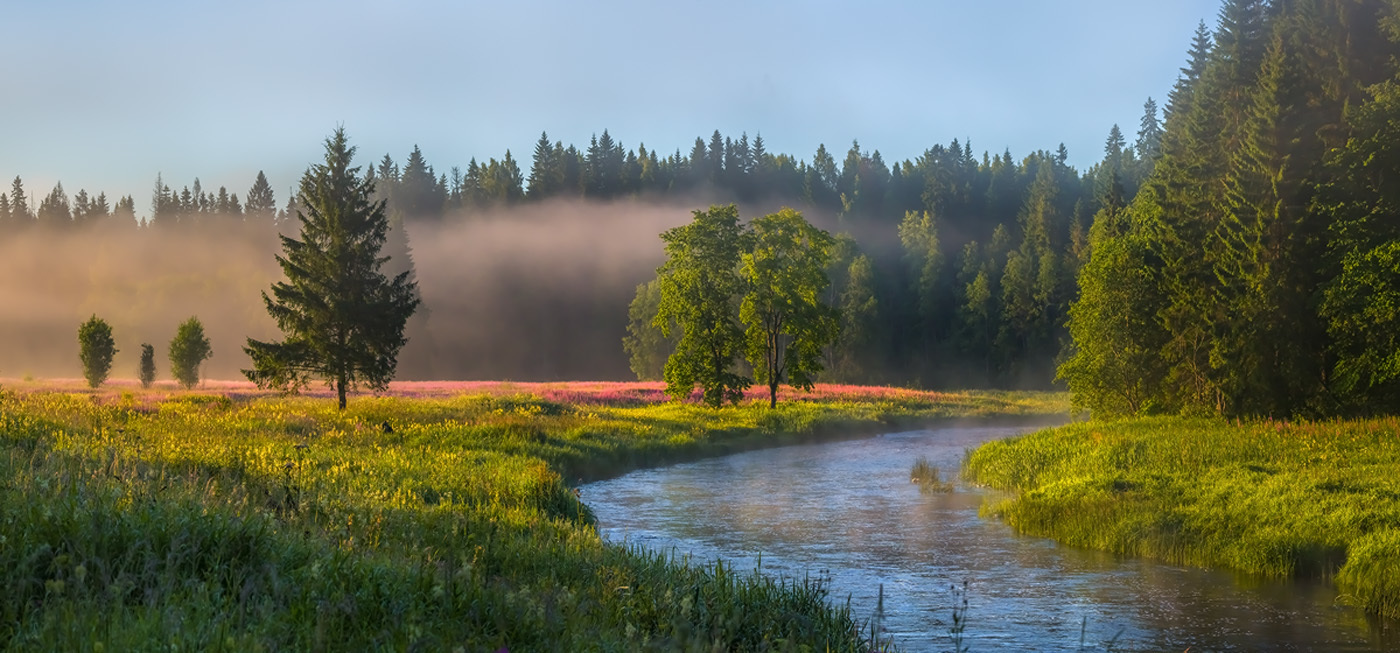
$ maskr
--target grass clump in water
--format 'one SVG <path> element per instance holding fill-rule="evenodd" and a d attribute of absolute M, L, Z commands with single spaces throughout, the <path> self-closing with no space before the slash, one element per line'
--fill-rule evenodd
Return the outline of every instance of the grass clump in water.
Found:
<path fill-rule="evenodd" d="M 1332 578 L 1344 596 L 1367 611 L 1395 618 L 1400 610 L 1400 418 L 1343 421 L 1230 423 L 1219 419 L 1145 418 L 1109 423 L 1081 423 L 981 446 L 967 458 L 963 478 L 1016 493 L 1013 498 L 986 507 L 1022 532 L 1054 538 L 1069 544 L 1193 565 L 1226 567 L 1271 577 L 1310 576 Z"/>
<path fill-rule="evenodd" d="M 918 484 L 922 493 L 947 493 L 953 491 L 954 487 L 952 482 L 942 480 L 939 470 L 936 466 L 932 465 L 926 457 L 921 456 L 915 463 L 911 470 L 911 483 Z"/>

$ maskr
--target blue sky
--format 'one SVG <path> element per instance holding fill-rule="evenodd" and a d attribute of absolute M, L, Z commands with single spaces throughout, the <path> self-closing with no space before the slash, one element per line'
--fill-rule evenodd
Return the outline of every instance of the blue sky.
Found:
<path fill-rule="evenodd" d="M 931 144 L 970 138 L 976 152 L 1010 150 L 1017 157 L 1064 142 L 1081 170 L 1098 159 L 1109 127 L 1118 122 L 1131 139 L 1148 95 L 1165 102 L 1198 20 L 1213 26 L 1219 0 L 1161 0 L 851 2 L 754 0 L 668 1 L 364 2 L 11 0 L 0 42 L 0 179 L 22 175 L 30 196 L 43 195 L 60 179 L 66 190 L 133 194 L 144 215 L 156 173 L 177 189 L 199 177 L 207 189 L 224 185 L 242 197 L 259 169 L 266 170 L 281 203 L 303 169 L 320 155 L 322 139 L 343 124 L 365 163 L 388 152 L 399 162 L 416 143 L 439 172 L 511 150 L 525 168 L 538 133 L 581 146 L 605 128 L 627 146 L 687 150 L 696 136 L 761 132 L 770 150 L 809 158 L 820 142 L 841 156 L 854 138 L 891 161 L 915 157 Z"/>

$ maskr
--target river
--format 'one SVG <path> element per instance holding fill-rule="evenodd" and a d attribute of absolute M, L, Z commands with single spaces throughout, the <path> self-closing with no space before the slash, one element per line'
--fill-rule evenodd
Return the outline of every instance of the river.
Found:
<path fill-rule="evenodd" d="M 955 474 L 967 448 L 1025 431 L 1025 427 L 952 426 L 838 442 L 767 449 L 632 473 L 581 487 L 582 498 L 595 511 L 602 537 L 705 561 L 721 557 L 740 570 L 760 568 L 766 573 L 789 578 L 818 577 L 828 580 L 834 602 L 849 599 L 858 617 L 878 617 L 882 631 L 903 651 L 952 651 L 954 609 L 966 618 L 961 643 L 974 651 L 1121 650 L 1214 651 L 1219 650 L 1400 651 L 1400 624 L 1374 619 L 1338 602 L 1337 592 L 1324 582 L 1266 580 L 1223 571 L 1191 568 L 1060 546 L 1049 540 L 1018 535 L 1003 523 L 977 515 L 989 491 L 960 484 L 952 494 L 926 494 L 909 482 L 909 470 L 919 456 L 927 457 L 948 478 Z"/>

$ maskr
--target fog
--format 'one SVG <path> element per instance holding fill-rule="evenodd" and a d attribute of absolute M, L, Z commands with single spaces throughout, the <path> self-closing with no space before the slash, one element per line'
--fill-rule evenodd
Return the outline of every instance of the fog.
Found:
<path fill-rule="evenodd" d="M 621 342 L 627 323 L 627 308 L 637 285 L 651 279 L 664 257 L 660 232 L 689 221 L 694 205 L 667 205 L 639 202 L 588 203 L 559 201 L 494 212 L 432 224 L 413 223 L 408 230 L 422 297 L 429 310 L 427 325 L 430 343 L 418 338 L 419 353 L 405 351 L 405 361 L 418 356 L 425 345 L 433 348 L 428 376 L 449 379 L 565 380 L 570 379 L 626 380 L 633 378 Z M 423 370 L 404 370 L 421 376 Z"/>
<path fill-rule="evenodd" d="M 115 378 L 134 378 L 137 374 L 141 342 L 154 344 L 159 378 L 171 378 L 166 352 L 180 322 L 192 316 L 200 317 L 215 353 L 204 369 L 206 376 L 241 379 L 238 370 L 249 365 L 240 347 L 248 336 L 264 339 L 278 335 L 275 325 L 264 309 L 260 295 L 281 273 L 273 257 L 275 238 L 269 231 L 246 229 L 241 225 L 205 225 L 199 230 L 154 230 L 116 229 L 105 226 L 60 232 L 32 229 L 0 239 L 0 377 L 80 377 L 82 370 L 78 355 L 77 329 L 90 315 L 97 315 L 111 324 L 118 349 L 111 374 Z"/>
<path fill-rule="evenodd" d="M 399 379 L 624 380 L 632 378 L 621 343 L 627 321 L 627 308 L 637 285 L 653 277 L 664 256 L 659 232 L 687 221 L 696 205 L 634 202 L 594 203 L 560 201 L 449 218 L 440 223 L 409 223 L 408 236 L 425 311 L 409 323 L 409 343 L 400 356 Z M 95 314 L 111 323 L 119 352 L 114 361 L 112 378 L 135 378 L 141 342 L 155 345 L 160 379 L 170 379 L 166 350 L 178 324 L 192 315 L 201 318 L 215 353 L 202 370 L 206 379 L 236 379 L 250 363 L 242 348 L 246 338 L 273 339 L 280 335 L 264 308 L 260 294 L 283 276 L 272 255 L 279 251 L 275 234 L 236 223 L 165 229 L 116 229 L 110 225 L 59 232 L 34 229 L 0 240 L 0 377 L 81 377 L 76 334 L 80 323 Z"/>

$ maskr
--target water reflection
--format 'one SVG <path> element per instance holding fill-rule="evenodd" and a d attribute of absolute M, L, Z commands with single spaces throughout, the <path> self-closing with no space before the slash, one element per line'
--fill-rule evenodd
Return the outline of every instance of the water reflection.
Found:
<path fill-rule="evenodd" d="M 908 470 L 919 456 L 926 456 L 947 478 L 955 474 L 965 450 L 987 440 L 1015 435 L 1024 428 L 945 428 L 896 434 L 871 439 L 766 450 L 635 473 L 583 487 L 583 496 L 597 514 L 603 537 L 706 560 L 722 557 L 744 570 L 759 565 L 767 572 L 792 577 L 829 573 L 834 597 L 849 597 L 858 614 L 873 615 L 881 585 L 885 591 L 883 628 L 907 651 L 948 650 L 953 610 L 962 600 L 958 589 L 966 582 L 969 624 L 964 639 L 974 650 L 1050 650 L 1103 649 L 1110 641 L 1118 650 L 1290 650 L 1367 651 L 1400 649 L 1400 630 L 1395 623 L 1379 622 L 1337 602 L 1336 592 L 1322 583 L 1245 580 L 1231 573 L 1179 567 L 1059 546 L 1048 540 L 1018 536 L 1002 523 L 977 517 L 985 492 L 961 486 L 950 494 L 925 494 L 909 482 Z"/>

